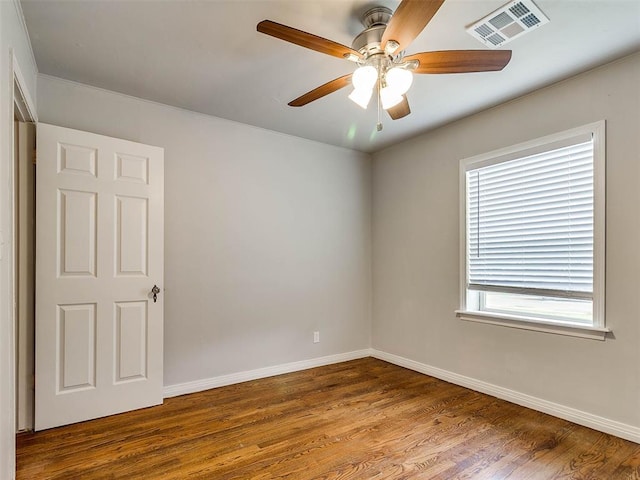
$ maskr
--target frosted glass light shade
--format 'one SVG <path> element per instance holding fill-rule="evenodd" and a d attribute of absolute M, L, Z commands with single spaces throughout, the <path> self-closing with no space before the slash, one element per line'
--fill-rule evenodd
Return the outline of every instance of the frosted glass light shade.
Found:
<path fill-rule="evenodd" d="M 385 76 L 387 87 L 391 88 L 394 93 L 398 95 L 404 95 L 408 91 L 412 84 L 413 76 L 411 72 L 403 68 L 394 67 L 388 70 Z"/>
<path fill-rule="evenodd" d="M 356 90 L 371 90 L 375 84 L 378 78 L 378 73 L 376 69 L 372 66 L 362 66 L 355 70 L 352 76 L 352 81 L 353 85 Z"/>
<path fill-rule="evenodd" d="M 356 87 L 348 97 L 350 99 L 364 109 L 366 109 L 370 100 L 372 96 L 373 90 L 372 88 L 358 88 Z"/>
<path fill-rule="evenodd" d="M 391 87 L 387 86 L 380 90 L 380 99 L 382 104 L 382 108 L 386 110 L 400 103 L 403 99 L 402 94 L 397 94 Z"/>

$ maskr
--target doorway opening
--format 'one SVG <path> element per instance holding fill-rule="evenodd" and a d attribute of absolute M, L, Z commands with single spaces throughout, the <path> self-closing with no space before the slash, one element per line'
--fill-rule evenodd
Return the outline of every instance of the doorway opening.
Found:
<path fill-rule="evenodd" d="M 16 432 L 32 430 L 34 418 L 35 354 L 35 224 L 35 135 L 36 129 L 34 112 L 23 84 L 19 70 L 14 63 L 14 83 L 13 88 L 14 110 L 13 137 L 13 212 L 12 254 L 13 262 L 13 321 L 15 336 L 15 426 Z"/>

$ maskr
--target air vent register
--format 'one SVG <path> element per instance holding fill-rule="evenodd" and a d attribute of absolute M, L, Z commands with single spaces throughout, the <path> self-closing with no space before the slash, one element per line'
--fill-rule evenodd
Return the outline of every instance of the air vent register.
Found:
<path fill-rule="evenodd" d="M 500 47 L 534 29 L 549 22 L 549 20 L 543 12 L 530 0 L 518 0 L 512 1 L 471 25 L 466 29 L 468 33 L 490 48 L 495 48 Z"/>

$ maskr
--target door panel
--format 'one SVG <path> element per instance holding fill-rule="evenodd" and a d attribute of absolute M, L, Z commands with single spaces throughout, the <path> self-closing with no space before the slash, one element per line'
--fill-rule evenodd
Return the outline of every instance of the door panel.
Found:
<path fill-rule="evenodd" d="M 58 254 L 59 276 L 96 277 L 97 255 L 96 240 L 97 194 L 93 192 L 84 192 L 60 189 L 58 193 L 59 213 L 59 223 L 57 227 L 60 237 L 58 241 Z"/>
<path fill-rule="evenodd" d="M 115 382 L 133 381 L 146 379 L 147 371 L 147 352 L 146 344 L 148 324 L 147 302 L 121 302 L 116 305 L 116 359 Z"/>
<path fill-rule="evenodd" d="M 153 302 L 150 292 L 154 285 L 163 286 L 163 152 L 160 148 L 44 124 L 38 124 L 36 278 L 36 394 L 35 427 L 39 430 L 162 403 L 163 300 L 161 295 Z"/>
<path fill-rule="evenodd" d="M 116 245 L 116 254 L 117 276 L 147 276 L 148 251 L 148 223 L 147 219 L 148 213 L 148 199 L 135 197 L 116 196 L 117 205 L 116 234 L 117 238 Z"/>
<path fill-rule="evenodd" d="M 56 376 L 60 378 L 57 393 L 95 387 L 96 367 L 95 349 L 96 339 L 96 304 L 82 304 L 80 305 L 58 305 L 57 329 L 59 333 L 58 355 L 56 369 Z"/>

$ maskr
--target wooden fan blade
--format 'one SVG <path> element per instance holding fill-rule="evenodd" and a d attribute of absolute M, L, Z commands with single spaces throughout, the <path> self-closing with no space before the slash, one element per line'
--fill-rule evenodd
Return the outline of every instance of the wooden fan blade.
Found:
<path fill-rule="evenodd" d="M 512 53 L 510 50 L 453 50 L 449 51 L 438 51 L 418 53 L 410 56 L 404 57 L 403 61 L 419 60 L 419 66 L 412 72 L 420 74 L 440 74 L 497 71 L 502 70 L 510 61 Z"/>
<path fill-rule="evenodd" d="M 444 0 L 403 0 L 393 14 L 384 32 L 381 42 L 381 48 L 384 49 L 388 40 L 393 40 L 399 44 L 396 52 L 402 51 L 419 35 L 435 14 L 444 2 Z"/>
<path fill-rule="evenodd" d="M 392 119 L 395 120 L 402 118 L 410 114 L 411 112 L 408 101 L 406 95 L 403 95 L 403 101 L 393 107 L 387 109 L 387 112 Z"/>
<path fill-rule="evenodd" d="M 291 43 L 293 43 L 309 49 L 340 58 L 345 58 L 350 55 L 354 55 L 358 58 L 363 57 L 360 53 L 346 46 L 318 36 L 284 25 L 268 20 L 264 20 L 257 24 L 257 31 Z"/>
<path fill-rule="evenodd" d="M 323 97 L 340 89 L 343 88 L 351 83 L 352 74 L 348 74 L 326 83 L 308 92 L 292 101 L 287 105 L 297 107 L 303 106 L 311 102 Z"/>

